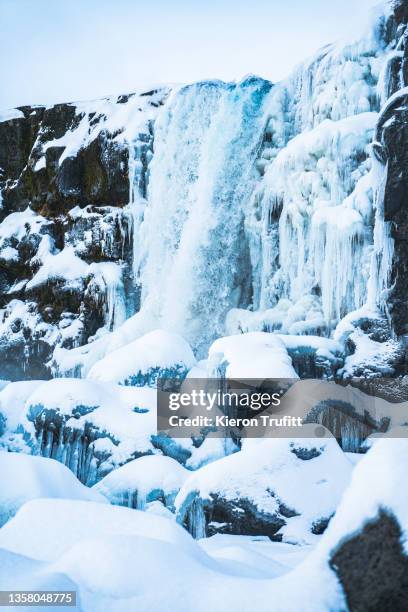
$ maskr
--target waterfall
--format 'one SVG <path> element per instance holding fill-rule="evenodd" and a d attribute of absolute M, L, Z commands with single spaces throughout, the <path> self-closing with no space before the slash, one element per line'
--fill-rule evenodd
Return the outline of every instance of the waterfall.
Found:
<path fill-rule="evenodd" d="M 139 234 L 144 243 L 144 262 L 141 272 L 142 294 L 142 309 L 154 314 L 156 325 L 183 334 L 201 354 L 212 340 L 223 333 L 226 313 L 233 307 L 242 306 L 247 307 L 251 302 L 251 266 L 244 228 L 245 213 L 257 176 L 255 165 L 265 126 L 265 105 L 272 84 L 259 78 L 250 77 L 238 84 L 229 84 L 217 81 L 204 82 L 185 87 L 173 93 L 155 124 L 154 156 L 150 167 L 151 179 L 149 185 L 148 204 Z"/>

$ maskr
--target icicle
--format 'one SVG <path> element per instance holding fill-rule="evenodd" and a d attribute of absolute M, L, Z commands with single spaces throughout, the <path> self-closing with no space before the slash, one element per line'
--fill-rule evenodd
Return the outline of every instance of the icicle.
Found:
<path fill-rule="evenodd" d="M 315 281 L 321 289 L 322 305 L 325 319 L 328 324 L 336 323 L 347 313 L 360 307 L 364 303 L 366 279 L 364 273 L 364 241 L 365 231 L 363 221 L 360 214 L 355 210 L 342 207 L 334 207 L 317 211 L 312 219 L 311 244 L 311 250 Z"/>
<path fill-rule="evenodd" d="M 200 539 L 206 537 L 206 522 L 204 510 L 202 501 L 199 497 L 195 497 L 188 511 L 188 529 L 192 536 L 196 539 Z"/>
<path fill-rule="evenodd" d="M 391 223 L 384 220 L 384 197 L 385 187 L 387 179 L 388 165 L 382 165 L 378 160 L 373 159 L 377 185 L 375 192 L 375 214 L 374 237 L 374 248 L 371 260 L 370 276 L 368 286 L 368 306 L 373 310 L 379 308 L 384 312 L 386 308 L 386 291 L 389 287 L 393 256 L 394 246 L 394 242 L 391 236 Z"/>
<path fill-rule="evenodd" d="M 146 500 L 147 496 L 146 492 L 139 489 L 137 490 L 136 503 L 136 509 L 140 510 L 144 510 L 146 506 Z"/>

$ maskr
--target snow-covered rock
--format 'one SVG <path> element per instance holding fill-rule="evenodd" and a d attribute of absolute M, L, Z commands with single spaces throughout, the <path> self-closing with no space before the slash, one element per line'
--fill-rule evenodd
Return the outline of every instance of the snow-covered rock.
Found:
<path fill-rule="evenodd" d="M 150 438 L 155 432 L 156 399 L 154 390 L 145 388 L 124 388 L 114 384 L 76 379 L 54 379 L 40 385 L 30 394 L 25 403 L 20 426 L 24 428 L 27 420 L 30 425 L 28 430 L 31 434 L 34 427 L 35 438 L 31 440 L 34 452 L 46 457 L 54 458 L 68 466 L 81 481 L 90 485 L 116 467 L 136 457 L 156 452 Z M 7 395 L 14 397 L 10 390 Z"/>
<path fill-rule="evenodd" d="M 220 338 L 210 346 L 208 360 L 208 375 L 215 378 L 221 375 L 227 378 L 244 379 L 263 379 L 273 378 L 294 379 L 298 377 L 292 365 L 292 361 L 282 340 L 276 335 L 263 332 L 249 332 L 249 333 Z"/>
<path fill-rule="evenodd" d="M 193 353 L 188 343 L 178 335 L 161 330 L 155 330 L 128 344 L 110 353 L 94 365 L 89 372 L 87 377 L 94 380 L 111 381 L 119 384 L 137 386 L 153 386 L 159 377 L 176 379 L 183 379 L 190 368 L 194 367 L 195 361 Z"/>
<path fill-rule="evenodd" d="M 130 462 L 119 468 L 112 471 L 92 488 L 100 493 L 112 503 L 133 508 L 144 509 L 149 503 L 160 501 L 167 507 L 173 508 L 175 497 L 190 474 L 186 469 L 175 460 L 164 456 L 154 455 L 139 458 Z"/>
<path fill-rule="evenodd" d="M 408 550 L 407 546 L 408 524 L 408 512 L 405 477 L 408 466 L 408 429 L 395 430 L 392 436 L 379 438 L 363 459 L 356 466 L 350 483 L 332 520 L 320 543 L 303 565 L 298 566 L 293 575 L 294 580 L 303 573 L 313 572 L 332 585 L 331 609 L 340 609 L 342 598 L 350 609 L 372 610 L 390 609 L 403 611 L 407 606 L 408 570 Z M 342 586 L 336 601 L 336 582 Z"/>
<path fill-rule="evenodd" d="M 38 498 L 58 498 L 84 500 L 106 503 L 106 498 L 98 492 L 88 488 L 79 482 L 70 470 L 55 460 L 20 453 L 0 451 L 0 526 L 7 522 L 23 504 L 30 500 Z"/>
<path fill-rule="evenodd" d="M 350 477 L 351 465 L 333 438 L 322 440 L 314 439 L 271 439 L 250 444 L 248 440 L 241 451 L 208 465 L 193 473 L 182 488 L 176 499 L 177 520 L 181 523 L 197 538 L 217 532 L 241 534 L 265 535 L 288 542 L 305 542 L 313 540 L 313 534 L 322 533 L 335 510 Z"/>

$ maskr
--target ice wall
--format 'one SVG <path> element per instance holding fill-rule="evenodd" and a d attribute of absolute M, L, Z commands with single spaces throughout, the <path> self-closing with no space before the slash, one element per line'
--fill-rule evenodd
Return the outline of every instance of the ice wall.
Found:
<path fill-rule="evenodd" d="M 328 46 L 298 68 L 290 78 L 272 89 L 265 143 L 258 166 L 264 175 L 252 198 L 252 215 L 247 222 L 254 273 L 254 310 L 265 311 L 265 320 L 257 316 L 252 329 L 268 327 L 268 321 L 274 320 L 273 328 L 289 333 L 330 333 L 341 318 L 368 302 L 368 278 L 374 274 L 373 247 L 377 253 L 387 241 L 381 234 L 381 177 L 371 150 L 381 101 L 389 87 L 386 66 L 396 52 L 386 41 L 386 21 L 389 10 L 379 8 L 364 36 L 359 40 Z M 384 288 L 387 264 L 385 255 L 379 263 L 372 302 L 378 304 L 380 290 Z"/>

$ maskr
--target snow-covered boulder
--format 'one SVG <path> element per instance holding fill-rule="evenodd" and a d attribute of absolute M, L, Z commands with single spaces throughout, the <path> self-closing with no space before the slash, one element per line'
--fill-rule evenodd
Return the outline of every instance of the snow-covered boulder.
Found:
<path fill-rule="evenodd" d="M 82 482 L 91 485 L 116 467 L 137 457 L 155 452 L 151 439 L 156 427 L 156 399 L 154 390 L 146 388 L 130 388 L 92 380 L 70 379 L 63 378 L 50 380 L 41 385 L 30 395 L 25 405 L 26 418 L 34 424 L 37 441 L 35 452 L 44 456 L 54 458 L 68 466 Z"/>
<path fill-rule="evenodd" d="M 364 458 L 356 467 L 350 486 L 346 492 L 327 535 L 327 539 L 331 546 L 330 564 L 341 582 L 350 609 L 403 610 L 408 604 L 408 512 L 406 478 L 408 467 L 408 429 L 401 429 L 390 437 L 377 440 Z"/>
<path fill-rule="evenodd" d="M 113 504 L 142 509 L 151 502 L 161 501 L 167 507 L 173 508 L 174 500 L 178 492 L 190 473 L 179 463 L 169 457 L 155 455 L 143 457 L 134 460 L 111 472 L 92 488 L 102 494 Z"/>
<path fill-rule="evenodd" d="M 176 499 L 177 520 L 182 524 L 196 537 L 203 537 L 217 532 L 241 534 L 266 535 L 272 538 L 289 542 L 305 542 L 313 540 L 313 535 L 322 533 L 335 510 L 350 477 L 351 465 L 333 438 L 321 439 L 287 439 L 249 440 L 244 445 L 243 450 L 206 466 L 193 473 L 182 488 Z"/>
<path fill-rule="evenodd" d="M 106 498 L 96 491 L 92 490 L 80 483 L 70 470 L 55 460 L 18 453 L 0 451 L 0 527 L 10 519 L 25 502 L 38 498 L 59 498 L 85 500 L 106 503 Z"/>
<path fill-rule="evenodd" d="M 244 379 L 282 378 L 293 379 L 299 378 L 293 367 L 291 359 L 282 340 L 276 335 L 264 332 L 250 332 L 245 334 L 241 334 L 219 338 L 210 346 L 208 360 L 208 375 L 215 377 L 222 375 L 227 378 Z"/>
<path fill-rule="evenodd" d="M 158 329 L 153 331 L 122 347 L 109 353 L 92 367 L 88 374 L 88 378 L 103 381 L 111 381 L 119 384 L 135 386 L 154 385 L 159 377 L 176 378 L 184 378 L 191 367 L 195 366 L 195 359 L 189 344 L 179 335 Z"/>

